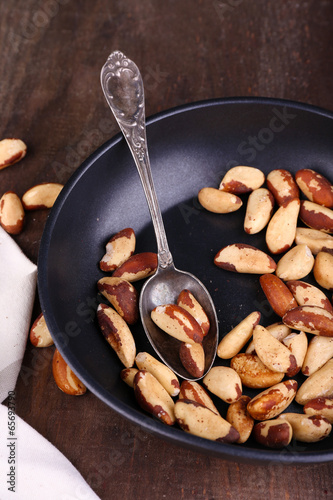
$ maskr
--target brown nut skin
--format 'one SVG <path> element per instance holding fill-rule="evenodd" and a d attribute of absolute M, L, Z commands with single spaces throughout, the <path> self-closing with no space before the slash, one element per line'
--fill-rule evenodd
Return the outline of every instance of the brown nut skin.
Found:
<path fill-rule="evenodd" d="M 245 443 L 250 436 L 254 425 L 254 420 L 248 412 L 247 409 L 247 405 L 250 401 L 250 397 L 243 394 L 239 400 L 229 405 L 227 412 L 226 419 L 238 432 L 240 436 L 236 443 Z"/>
<path fill-rule="evenodd" d="M 318 288 L 310 284 L 303 281 L 297 280 L 291 280 L 286 283 L 287 286 L 292 293 L 296 300 L 299 306 L 310 305 L 317 306 L 325 309 L 328 311 L 333 313 L 333 307 L 331 303 L 324 293 Z"/>
<path fill-rule="evenodd" d="M 24 225 L 25 215 L 24 209 L 20 199 L 17 194 L 12 191 L 6 191 L 0 199 L 0 223 L 7 233 L 15 235 L 20 233 L 22 230 Z"/>
<path fill-rule="evenodd" d="M 244 229 L 246 233 L 251 234 L 256 234 L 262 230 L 268 223 L 271 217 L 273 211 L 274 205 L 274 198 L 271 192 L 265 188 L 260 188 L 255 190 L 250 194 L 248 199 L 244 221 Z"/>
<path fill-rule="evenodd" d="M 268 188 L 272 193 L 275 199 L 279 206 L 285 206 L 291 201 L 295 199 L 299 198 L 299 189 L 292 175 L 289 171 L 282 169 L 275 169 L 268 174 L 266 179 Z"/>
<path fill-rule="evenodd" d="M 210 323 L 208 318 L 204 310 L 201 305 L 196 299 L 190 291 L 184 288 L 180 293 L 177 299 L 177 305 L 187 310 L 194 317 L 201 327 L 205 336 L 208 334 L 210 327 Z"/>
<path fill-rule="evenodd" d="M 287 204 L 279 207 L 277 211 L 273 215 L 268 224 L 266 231 L 266 243 L 269 250 L 272 254 L 279 254 L 284 252 L 291 248 L 296 236 L 296 230 L 300 206 L 300 199 L 293 199 Z"/>
<path fill-rule="evenodd" d="M 247 166 L 237 166 L 228 170 L 224 176 L 220 184 L 219 189 L 230 193 L 238 194 L 242 194 L 247 193 L 259 188 L 263 185 L 265 181 L 265 177 L 264 173 L 260 170 L 256 168 Z"/>
<path fill-rule="evenodd" d="M 180 361 L 187 372 L 192 376 L 196 378 L 200 378 L 203 376 L 205 367 L 205 354 L 201 343 L 188 343 L 183 342 L 180 347 L 179 352 Z"/>
<path fill-rule="evenodd" d="M 295 399 L 298 404 L 304 405 L 313 399 L 320 397 L 328 397 L 333 396 L 333 359 L 330 359 L 321 368 L 307 378 L 302 384 L 298 390 Z"/>
<path fill-rule="evenodd" d="M 257 423 L 254 427 L 253 431 L 253 435 L 256 441 L 266 447 L 276 449 L 280 449 L 287 446 L 291 442 L 292 436 L 292 426 L 285 420 L 280 418 L 276 418 L 278 419 L 269 420 Z"/>
<path fill-rule="evenodd" d="M 233 194 L 222 191 L 215 188 L 209 187 L 205 187 L 200 190 L 198 194 L 198 199 L 200 204 L 207 210 L 214 213 L 222 214 L 234 212 L 238 210 L 243 204 L 242 200 L 237 196 Z"/>
<path fill-rule="evenodd" d="M 296 358 L 285 345 L 271 335 L 267 329 L 261 325 L 258 325 L 254 328 L 253 335 L 254 348 L 257 355 L 264 364 L 266 366 L 271 370 L 281 373 L 285 373 L 289 376 L 293 376 L 300 368 L 297 364 Z"/>
<path fill-rule="evenodd" d="M 267 299 L 273 310 L 278 316 L 283 317 L 286 313 L 288 311 L 298 306 L 298 305 L 293 295 L 284 282 L 279 278 L 275 275 L 271 274 L 264 274 L 259 279 L 261 287 Z"/>
<path fill-rule="evenodd" d="M 65 361 L 58 350 L 56 349 L 53 356 L 52 367 L 53 376 L 56 383 L 60 390 L 69 395 L 79 396 L 85 394 L 86 390 L 85 386 L 79 379 L 69 366 Z"/>
<path fill-rule="evenodd" d="M 308 226 L 313 229 L 316 229 L 328 233 L 333 233 L 333 210 L 330 209 L 309 201 L 302 200 L 299 215 L 301 220 Z"/>
<path fill-rule="evenodd" d="M 300 189 L 307 198 L 311 201 L 320 205 L 324 206 L 328 208 L 333 208 L 333 186 L 329 180 L 321 174 L 311 169 L 301 169 L 296 172 L 295 177 L 296 182 Z"/>
<path fill-rule="evenodd" d="M 113 271 L 127 260 L 133 255 L 135 248 L 136 243 L 136 239 L 134 231 L 132 228 L 126 228 L 113 235 L 110 239 L 106 245 L 106 253 L 102 258 L 99 264 L 101 270 L 106 271 Z"/>
<path fill-rule="evenodd" d="M 54 343 L 49 330 L 47 327 L 43 313 L 40 313 L 33 323 L 30 330 L 29 337 L 32 344 L 36 347 L 49 347 Z"/>
<path fill-rule="evenodd" d="M 315 259 L 313 270 L 313 274 L 316 281 L 319 285 L 328 290 L 333 291 L 333 250 L 331 251 L 322 251 L 318 253 Z"/>
<path fill-rule="evenodd" d="M 184 399 L 179 399 L 175 404 L 175 415 L 178 424 L 184 431 L 206 439 L 223 443 L 230 443 L 237 442 L 239 438 L 239 432 L 228 422 L 219 415 L 208 408 L 195 401 Z"/>
<path fill-rule="evenodd" d="M 136 353 L 136 348 L 133 336 L 127 324 L 121 316 L 111 307 L 104 304 L 100 304 L 97 309 L 97 320 L 102 333 L 109 344 L 116 353 L 121 362 L 123 363 L 126 368 L 132 367 L 134 364 Z"/>
<path fill-rule="evenodd" d="M 165 424 L 170 426 L 175 423 L 174 402 L 169 394 L 155 377 L 150 373 L 145 370 L 139 370 L 134 377 L 134 391 L 136 399 L 141 408 L 154 416 Z"/>
<path fill-rule="evenodd" d="M 316 415 L 311 416 L 309 415 L 297 413 L 282 413 L 279 418 L 285 420 L 291 424 L 293 431 L 293 438 L 299 441 L 308 443 L 320 441 L 328 436 L 331 432 L 332 426 L 326 418 L 322 416 Z"/>
<path fill-rule="evenodd" d="M 5 168 L 18 162 L 26 155 L 27 147 L 25 143 L 22 140 L 14 138 L 7 138 L 0 141 L 0 170 Z"/>
<path fill-rule="evenodd" d="M 315 306 L 300 306 L 288 311 L 282 318 L 284 323 L 291 328 L 316 335 L 320 335 L 329 337 L 333 337 L 333 314 L 325 309 Z"/>
<path fill-rule="evenodd" d="M 170 396 L 174 397 L 178 395 L 180 390 L 180 385 L 177 377 L 173 371 L 168 367 L 164 364 L 146 352 L 141 352 L 136 355 L 135 361 L 137 366 L 139 370 L 145 370 L 152 374 L 161 384 L 169 394 Z"/>
<path fill-rule="evenodd" d="M 302 371 L 303 375 L 307 376 L 311 375 L 321 368 L 327 361 L 333 357 L 333 337 L 314 336 L 310 341 L 308 347 L 305 358 L 303 362 Z"/>
<path fill-rule="evenodd" d="M 157 268 L 158 262 L 157 254 L 152 252 L 144 252 L 142 253 L 134 254 L 113 272 L 113 277 L 120 277 L 130 282 L 134 282 L 139 280 L 144 279 L 154 274 Z"/>
<path fill-rule="evenodd" d="M 64 185 L 57 183 L 42 183 L 37 185 L 36 185 L 26 191 L 22 197 L 22 203 L 25 210 L 39 210 L 51 208 L 54 204 Z"/>
<path fill-rule="evenodd" d="M 284 373 L 275 372 L 265 366 L 257 355 L 248 353 L 240 353 L 231 359 L 230 366 L 232 368 L 237 372 L 241 379 L 243 387 L 244 386 L 255 389 L 263 389 L 281 382 L 284 377 Z"/>
<path fill-rule="evenodd" d="M 320 415 L 324 417 L 333 425 L 333 397 L 319 397 L 311 400 L 303 406 L 303 410 L 306 415 Z"/>
<path fill-rule="evenodd" d="M 205 388 L 201 386 L 198 382 L 192 381 L 184 380 L 181 384 L 179 396 L 179 399 L 185 399 L 189 400 L 194 401 L 208 408 L 215 413 L 219 415 L 219 413 L 211 398 Z"/>
<path fill-rule="evenodd" d="M 218 346 L 217 353 L 218 357 L 225 359 L 230 359 L 236 355 L 245 345 L 248 342 L 252 335 L 254 327 L 259 323 L 261 316 L 261 312 L 255 311 L 250 314 L 244 319 L 235 327 L 223 337 Z"/>
<path fill-rule="evenodd" d="M 287 408 L 295 397 L 298 385 L 296 380 L 291 379 L 280 383 L 279 383 L 269 388 L 257 395 L 248 403 L 247 408 L 251 416 L 256 420 L 268 420 L 276 417 Z"/>
<path fill-rule="evenodd" d="M 241 243 L 237 243 L 235 244 L 231 244 L 224 247 L 217 253 L 214 259 L 214 264 L 219 267 L 225 270 L 240 273 L 261 274 L 274 272 L 276 268 L 276 264 L 272 258 L 264 252 L 253 246 Z"/>
<path fill-rule="evenodd" d="M 316 255 L 321 251 L 325 249 L 333 249 L 333 236 L 316 229 L 307 228 L 301 227 L 297 227 L 296 229 L 295 244 L 306 244 L 310 249 L 313 254 Z"/>
<path fill-rule="evenodd" d="M 123 381 L 132 388 L 134 388 L 134 378 L 136 374 L 139 370 L 133 367 L 129 368 L 125 368 L 120 372 L 120 376 Z"/>
<path fill-rule="evenodd" d="M 111 276 L 113 277 L 106 277 L 99 280 L 97 284 L 98 289 L 108 300 L 113 306 L 121 317 L 125 320 L 127 324 L 132 325 L 138 321 L 139 317 L 138 296 L 138 292 L 130 282 L 122 278 L 118 278 Z"/>
<path fill-rule="evenodd" d="M 204 337 L 202 329 L 198 323 L 190 313 L 181 307 L 175 304 L 169 304 L 165 305 L 156 306 L 151 313 L 151 319 L 161 329 L 171 336 L 183 342 L 196 343 L 201 343 Z"/>
<path fill-rule="evenodd" d="M 236 401 L 241 397 L 242 393 L 242 385 L 241 380 L 237 372 L 230 367 L 222 366 L 213 366 L 203 379 L 203 384 L 209 391 L 217 396 L 224 401 L 228 403 L 232 403 Z"/>

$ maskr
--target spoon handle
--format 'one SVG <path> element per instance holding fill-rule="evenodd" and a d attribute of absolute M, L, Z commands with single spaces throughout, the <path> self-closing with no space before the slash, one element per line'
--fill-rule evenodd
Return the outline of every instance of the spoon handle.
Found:
<path fill-rule="evenodd" d="M 144 86 L 140 72 L 137 66 L 120 51 L 114 51 L 108 58 L 101 71 L 101 85 L 106 99 L 128 144 L 138 170 L 147 201 L 153 224 L 157 241 L 159 267 L 165 268 L 173 264 L 172 256 L 169 250 L 167 239 L 160 209 L 156 194 L 151 171 L 147 145 L 145 119 Z"/>

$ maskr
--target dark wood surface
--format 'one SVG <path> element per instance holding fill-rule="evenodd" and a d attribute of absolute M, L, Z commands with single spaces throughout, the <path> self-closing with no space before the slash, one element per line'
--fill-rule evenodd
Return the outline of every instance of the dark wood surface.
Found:
<path fill-rule="evenodd" d="M 0 138 L 19 137 L 27 143 L 29 152 L 22 162 L 0 172 L 0 191 L 14 190 L 20 195 L 34 184 L 46 181 L 65 182 L 83 160 L 101 144 L 119 131 L 109 112 L 100 88 L 99 72 L 110 52 L 118 48 L 138 63 L 146 83 L 146 112 L 148 116 L 162 110 L 193 101 L 228 96 L 267 96 L 302 101 L 333 111 L 333 81 L 332 70 L 333 48 L 333 3 L 326 0 L 306 0 L 299 2 L 284 0 L 164 0 L 44 0 L 7 0 L 0 5 L 0 111 Z M 51 371 L 52 348 L 40 352 L 28 345 L 17 387 L 17 413 L 59 449 L 74 464 L 101 499 L 163 499 L 174 498 L 223 499 L 325 499 L 332 498 L 333 464 L 290 466 L 269 464 L 262 466 L 229 462 L 177 447 L 145 432 L 115 413 L 90 393 L 78 398 L 63 395 L 55 385 Z M 25 230 L 15 239 L 29 258 L 36 263 L 47 211 L 28 213 Z M 39 312 L 39 305 L 36 299 L 34 318 Z"/>

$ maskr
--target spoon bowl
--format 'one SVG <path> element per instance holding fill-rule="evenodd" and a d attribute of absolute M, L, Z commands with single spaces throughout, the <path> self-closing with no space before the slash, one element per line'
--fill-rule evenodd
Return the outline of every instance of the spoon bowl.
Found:
<path fill-rule="evenodd" d="M 156 236 L 158 253 L 158 266 L 155 274 L 143 285 L 140 296 L 139 306 L 141 319 L 144 329 L 153 348 L 166 365 L 170 367 L 176 374 L 187 380 L 198 380 L 187 372 L 180 362 L 179 353 L 180 341 L 170 336 L 155 325 L 151 318 L 151 312 L 156 306 L 176 303 L 178 295 L 182 290 L 187 289 L 191 292 L 204 309 L 210 322 L 210 329 L 203 341 L 203 346 L 205 353 L 205 368 L 203 376 L 208 372 L 215 359 L 218 340 L 218 322 L 214 305 L 209 293 L 203 284 L 193 275 L 187 272 L 176 269 L 169 249 L 161 213 L 155 190 L 151 171 L 146 138 L 144 95 L 143 81 L 138 67 L 120 51 L 115 51 L 108 58 L 101 71 L 101 85 L 106 99 L 126 140 L 136 165 L 146 197 Z"/>

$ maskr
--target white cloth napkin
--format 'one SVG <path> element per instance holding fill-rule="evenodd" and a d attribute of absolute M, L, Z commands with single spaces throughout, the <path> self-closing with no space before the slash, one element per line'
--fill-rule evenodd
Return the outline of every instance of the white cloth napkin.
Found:
<path fill-rule="evenodd" d="M 0 405 L 0 499 L 4 500 L 16 498 L 20 500 L 98 500 L 98 498 L 72 464 L 49 442 L 18 416 L 10 414 L 10 406 Z M 11 237 L 0 226 L 0 403 L 5 400 L 10 392 L 14 390 L 24 354 L 31 321 L 31 315 L 35 297 L 37 268 L 23 253 Z"/>

